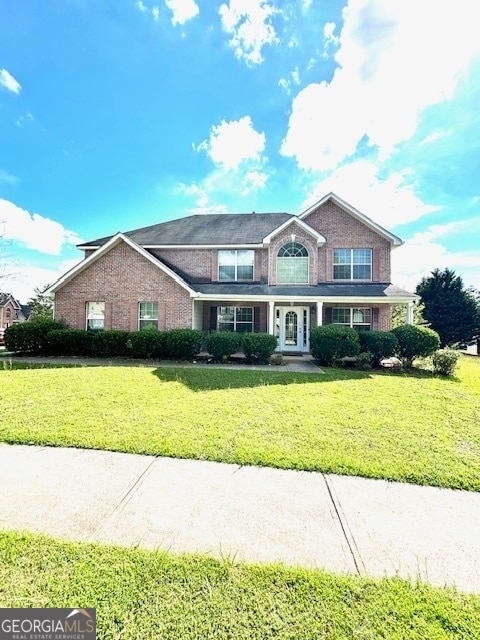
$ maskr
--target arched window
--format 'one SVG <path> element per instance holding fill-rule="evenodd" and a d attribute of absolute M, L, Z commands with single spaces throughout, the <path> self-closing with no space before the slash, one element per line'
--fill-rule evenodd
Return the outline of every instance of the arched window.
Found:
<path fill-rule="evenodd" d="M 302 244 L 295 242 L 288 242 L 279 249 L 277 257 L 277 284 L 308 284 L 309 280 L 309 258 L 307 249 Z"/>

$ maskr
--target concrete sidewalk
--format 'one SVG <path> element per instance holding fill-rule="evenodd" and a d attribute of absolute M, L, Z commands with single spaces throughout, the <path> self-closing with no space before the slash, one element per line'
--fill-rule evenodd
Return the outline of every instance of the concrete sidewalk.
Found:
<path fill-rule="evenodd" d="M 0 529 L 41 532 L 71 540 L 111 542 L 127 546 L 158 547 L 176 552 L 198 552 L 256 562 L 280 561 L 286 564 L 322 568 L 330 571 L 380 577 L 396 575 L 441 586 L 455 586 L 461 590 L 480 593 L 480 494 L 351 477 L 145 456 L 97 451 L 0 444 Z"/>

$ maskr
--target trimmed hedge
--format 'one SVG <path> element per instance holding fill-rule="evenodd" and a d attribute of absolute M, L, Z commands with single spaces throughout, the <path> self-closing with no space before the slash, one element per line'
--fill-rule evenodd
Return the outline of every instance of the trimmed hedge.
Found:
<path fill-rule="evenodd" d="M 360 342 L 358 332 L 354 329 L 341 325 L 332 324 L 314 327 L 311 331 L 310 338 L 310 347 L 312 355 L 320 364 L 327 366 L 332 366 L 339 358 L 357 356 L 360 351 Z"/>
<path fill-rule="evenodd" d="M 217 331 L 208 335 L 207 340 L 207 350 L 215 359 L 220 361 L 228 359 L 231 355 L 237 351 L 241 341 L 241 336 L 237 333 L 229 331 Z"/>
<path fill-rule="evenodd" d="M 38 319 L 12 325 L 5 330 L 5 345 L 7 350 L 20 353 L 41 354 L 47 354 L 49 351 L 49 345 L 48 334 L 52 331 L 66 328 L 62 323 L 48 319 Z"/>
<path fill-rule="evenodd" d="M 96 357 L 114 357 L 127 356 L 128 352 L 127 343 L 129 332 L 118 330 L 104 330 L 102 331 L 92 332 L 93 336 L 92 345 L 92 355 Z"/>
<path fill-rule="evenodd" d="M 179 360 L 192 360 L 201 350 L 202 344 L 204 339 L 204 335 L 202 331 L 193 329 L 172 329 L 167 332 L 166 344 L 169 357 Z"/>
<path fill-rule="evenodd" d="M 249 363 L 269 364 L 269 359 L 274 352 L 278 344 L 278 337 L 265 333 L 245 333 L 242 337 L 241 346 L 246 358 Z"/>
<path fill-rule="evenodd" d="M 129 355 L 134 358 L 161 359 L 168 357 L 167 344 L 167 332 L 149 328 L 138 331 L 129 333 L 127 341 L 127 347 Z"/>
<path fill-rule="evenodd" d="M 88 356 L 92 354 L 92 346 L 94 334 L 85 330 L 71 330 L 63 329 L 61 330 L 53 330 L 48 333 L 48 346 L 49 354 L 56 355 L 84 356 Z"/>
<path fill-rule="evenodd" d="M 417 357 L 426 357 L 435 353 L 440 348 L 440 339 L 438 334 L 431 329 L 423 326 L 413 325 L 402 325 L 392 330 L 398 341 L 396 352 L 399 357 L 404 362 L 405 366 L 410 367 L 413 365 L 413 360 Z"/>
<path fill-rule="evenodd" d="M 373 330 L 359 333 L 361 351 L 372 353 L 372 362 L 373 366 L 379 366 L 380 362 L 383 358 L 388 358 L 394 355 L 398 346 L 398 341 L 396 335 L 390 331 L 381 331 Z"/>

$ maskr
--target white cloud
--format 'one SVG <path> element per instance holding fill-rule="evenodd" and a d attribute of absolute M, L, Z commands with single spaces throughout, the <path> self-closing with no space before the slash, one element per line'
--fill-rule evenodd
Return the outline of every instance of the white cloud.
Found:
<path fill-rule="evenodd" d="M 44 253 L 52 255 L 59 255 L 64 245 L 76 245 L 82 241 L 76 233 L 64 228 L 60 223 L 35 213 L 31 214 L 27 211 L 4 199 L 0 199 L 0 218 L 3 235 L 5 240 L 20 243 L 26 247 Z"/>
<path fill-rule="evenodd" d="M 468 251 L 450 251 L 441 240 L 448 241 L 448 236 L 462 223 L 449 223 L 444 225 L 433 225 L 426 231 L 417 233 L 405 241 L 404 245 L 392 252 L 392 272 L 394 282 L 413 291 L 422 278 L 429 275 L 436 268 L 443 269 L 447 267 L 454 270 L 457 274 L 462 276 L 465 286 L 473 286 L 480 289 L 480 256 L 478 252 Z"/>
<path fill-rule="evenodd" d="M 165 0 L 166 6 L 173 12 L 172 23 L 174 24 L 183 24 L 199 14 L 199 8 L 194 0 Z"/>
<path fill-rule="evenodd" d="M 245 175 L 242 182 L 242 186 L 241 195 L 246 196 L 252 191 L 256 190 L 261 189 L 265 186 L 268 177 L 266 173 L 260 169 L 247 171 Z"/>
<path fill-rule="evenodd" d="M 379 177 L 377 165 L 367 160 L 359 160 L 336 169 L 328 178 L 316 183 L 302 205 L 302 210 L 307 208 L 331 191 L 379 224 L 390 230 L 395 226 L 416 220 L 436 210 L 437 207 L 422 202 L 415 194 L 411 176 L 408 171 L 391 173 L 388 177 Z"/>
<path fill-rule="evenodd" d="M 18 177 L 8 173 L 7 171 L 0 169 L 0 183 L 4 183 L 12 185 L 16 184 L 20 181 Z"/>
<path fill-rule="evenodd" d="M 215 164 L 226 170 L 236 170 L 243 161 L 248 160 L 260 161 L 265 145 L 265 134 L 255 131 L 250 116 L 245 116 L 239 120 L 227 122 L 223 119 L 220 125 L 214 125 L 211 130 L 209 138 L 194 148 L 198 151 L 201 150 L 205 151 Z"/>
<path fill-rule="evenodd" d="M 159 17 L 159 10 L 158 6 L 154 6 L 152 9 L 152 15 L 154 19 L 154 21 L 158 21 Z"/>
<path fill-rule="evenodd" d="M 231 36 L 230 45 L 234 50 L 237 59 L 244 59 L 247 64 L 258 64 L 263 61 L 262 49 L 265 45 L 278 43 L 274 27 L 271 22 L 271 18 L 276 11 L 273 6 L 269 4 L 267 0 L 229 0 L 229 4 L 222 4 L 219 9 L 223 30 Z"/>
<path fill-rule="evenodd" d="M 226 207 L 222 205 L 210 204 L 210 198 L 205 189 L 201 188 L 197 184 L 187 185 L 183 183 L 180 183 L 177 188 L 177 192 L 185 194 L 194 198 L 196 206 L 187 210 L 191 214 L 222 214 L 227 212 Z"/>
<path fill-rule="evenodd" d="M 138 0 L 136 4 L 137 8 L 142 12 L 146 12 L 147 11 L 147 7 L 146 6 L 142 1 L 143 0 Z"/>
<path fill-rule="evenodd" d="M 300 168 L 318 170 L 332 169 L 354 152 L 364 136 L 370 145 L 376 145 L 382 158 L 387 157 L 397 144 L 410 138 L 416 129 L 420 112 L 428 106 L 451 98 L 458 82 L 468 65 L 480 51 L 480 41 L 474 16 L 476 4 L 473 0 L 459 0 L 453 12 L 450 3 L 440 3 L 435 0 L 388 2 L 381 0 L 350 0 L 344 11 L 344 22 L 335 59 L 339 65 L 330 83 L 311 84 L 301 91 L 293 101 L 288 131 L 282 145 L 282 154 L 295 157 Z M 326 35 L 334 35 L 327 29 Z"/>
<path fill-rule="evenodd" d="M 21 86 L 18 82 L 6 69 L 2 68 L 0 71 L 0 87 L 1 87 L 16 94 L 20 94 Z"/>
<path fill-rule="evenodd" d="M 40 267 L 28 266 L 22 266 L 17 268 L 12 266 L 12 274 L 7 274 L 2 277 L 2 290 L 12 293 L 22 304 L 26 304 L 30 298 L 34 296 L 34 289 L 37 288 L 43 290 L 47 284 L 52 284 L 58 280 L 61 276 L 80 262 L 82 258 L 61 261 L 54 269 L 48 269 Z"/>
<path fill-rule="evenodd" d="M 336 27 L 336 23 L 329 22 L 324 25 L 324 53 L 323 55 L 325 58 L 329 56 L 327 52 L 330 46 L 337 47 L 340 41 L 339 37 L 334 34 Z"/>

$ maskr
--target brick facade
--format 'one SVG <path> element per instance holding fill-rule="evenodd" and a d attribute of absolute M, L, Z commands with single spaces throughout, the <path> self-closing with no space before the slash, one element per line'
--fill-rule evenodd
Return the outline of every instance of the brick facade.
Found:
<path fill-rule="evenodd" d="M 86 302 L 106 302 L 106 329 L 138 330 L 138 302 L 159 302 L 159 329 L 184 328 L 192 328 L 192 303 L 189 293 L 184 288 L 125 243 L 121 243 L 110 250 L 60 289 L 55 296 L 55 319 L 64 320 L 70 328 L 86 329 Z"/>

